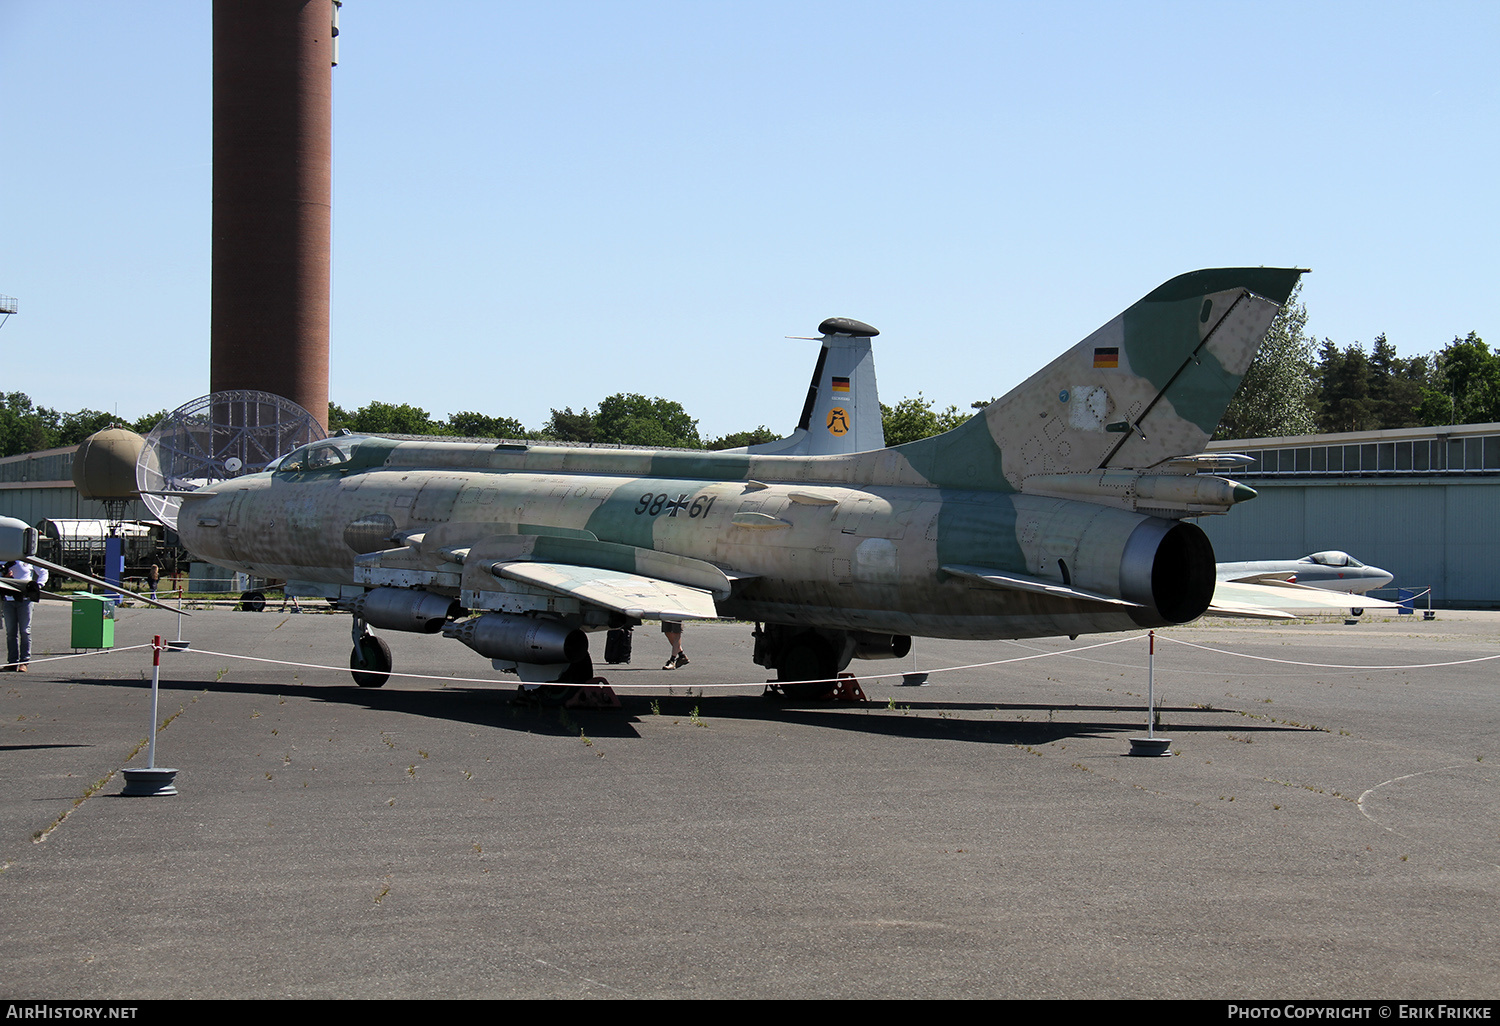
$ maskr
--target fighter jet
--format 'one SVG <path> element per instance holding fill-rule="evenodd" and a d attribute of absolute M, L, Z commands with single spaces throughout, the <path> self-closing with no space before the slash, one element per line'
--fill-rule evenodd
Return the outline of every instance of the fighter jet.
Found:
<path fill-rule="evenodd" d="M 1357 615 L 1369 608 L 1396 609 L 1399 604 L 1362 594 L 1386 585 L 1393 579 L 1391 574 L 1377 567 L 1368 567 L 1343 552 L 1331 550 L 1312 554 L 1295 561 L 1266 561 L 1223 563 L 1217 565 L 1217 582 L 1210 613 L 1268 619 L 1289 619 L 1300 613 L 1350 609 Z"/>
<path fill-rule="evenodd" d="M 1301 269 L 1227 268 L 1192 272 L 1167 281 L 954 431 L 895 447 L 835 455 L 776 455 L 332 438 L 297 449 L 266 472 L 214 484 L 183 497 L 177 528 L 184 544 L 201 558 L 230 569 L 288 580 L 292 594 L 324 596 L 353 615 L 351 667 L 360 686 L 383 685 L 393 665 L 388 645 L 369 630 L 444 633 L 529 682 L 578 684 L 592 679 L 588 634 L 649 619 L 736 618 L 756 622 L 754 657 L 794 694 L 815 694 L 853 659 L 900 657 L 913 637 L 988 639 L 1087 634 L 1185 623 L 1209 609 L 1217 581 L 1212 545 L 1189 517 L 1225 512 L 1256 493 L 1240 483 L 1205 472 L 1213 460 L 1201 452 Z"/>
<path fill-rule="evenodd" d="M 1343 551 L 1330 550 L 1310 554 L 1297 560 L 1279 560 L 1218 563 L 1217 576 L 1220 581 L 1243 583 L 1271 583 L 1282 582 L 1335 592 L 1360 594 L 1384 587 L 1393 580 L 1393 575 L 1382 569 L 1364 564 Z"/>

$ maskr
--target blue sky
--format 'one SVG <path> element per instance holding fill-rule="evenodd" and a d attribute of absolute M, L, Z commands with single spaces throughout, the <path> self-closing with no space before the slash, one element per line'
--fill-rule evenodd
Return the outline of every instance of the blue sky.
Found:
<path fill-rule="evenodd" d="M 438 417 L 469 409 L 541 426 L 551 407 L 593 405 L 615 391 L 677 399 L 711 436 L 763 424 L 787 431 L 799 412 L 814 352 L 803 336 L 832 314 L 877 325 L 876 360 L 886 401 L 921 392 L 945 406 L 1001 394 L 1156 285 L 1183 270 L 1236 263 L 1312 267 L 1303 292 L 1314 334 L 1344 344 L 1386 333 L 1404 356 L 1428 352 L 1473 329 L 1497 345 L 1498 4 L 1486 3 L 752 3 L 452 2 L 441 5 L 351 0 L 342 9 L 341 65 L 334 71 L 334 198 L 331 397 L 348 409 L 376 400 L 416 403 Z M 211 157 L 210 3 L 0 0 L 0 293 L 18 297 L 21 311 L 0 329 L 0 388 L 64 410 L 97 407 L 131 419 L 207 392 Z"/>

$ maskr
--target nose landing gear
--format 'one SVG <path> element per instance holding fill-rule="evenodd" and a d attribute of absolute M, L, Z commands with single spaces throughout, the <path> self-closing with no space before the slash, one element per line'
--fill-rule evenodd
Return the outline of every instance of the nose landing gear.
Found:
<path fill-rule="evenodd" d="M 350 657 L 350 666 L 354 682 L 361 688 L 379 688 L 388 681 L 393 662 L 390 647 L 384 640 L 369 633 L 363 621 L 356 618 L 353 629 L 353 646 Z"/>

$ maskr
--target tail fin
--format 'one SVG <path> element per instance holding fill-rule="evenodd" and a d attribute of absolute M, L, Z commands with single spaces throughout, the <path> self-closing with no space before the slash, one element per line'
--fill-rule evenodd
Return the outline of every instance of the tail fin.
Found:
<path fill-rule="evenodd" d="M 1021 490 L 1027 477 L 1147 468 L 1173 458 L 1199 452 L 1211 436 L 1278 311 L 1304 270 L 1275 268 L 1228 268 L 1193 271 L 1167 281 L 958 429 L 896 448 L 926 480 L 945 486 Z"/>
<path fill-rule="evenodd" d="M 835 455 L 881 449 L 885 444 L 870 338 L 879 334 L 875 328 L 857 320 L 836 317 L 825 319 L 819 327 L 822 346 L 798 425 L 791 435 L 775 441 L 749 446 L 745 451 L 758 455 Z"/>

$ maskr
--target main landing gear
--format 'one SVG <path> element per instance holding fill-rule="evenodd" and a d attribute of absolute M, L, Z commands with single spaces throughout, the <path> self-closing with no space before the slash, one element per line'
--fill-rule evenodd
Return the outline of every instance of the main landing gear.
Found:
<path fill-rule="evenodd" d="M 353 646 L 350 657 L 350 666 L 354 682 L 361 688 L 379 688 L 388 681 L 393 662 L 390 647 L 384 640 L 369 633 L 363 621 L 355 619 L 353 631 Z"/>
<path fill-rule="evenodd" d="M 840 667 L 833 645 L 818 633 L 809 631 L 791 639 L 780 652 L 776 668 L 778 686 L 785 697 L 800 701 L 822 698 L 833 690 Z"/>
<path fill-rule="evenodd" d="M 853 648 L 843 631 L 834 632 L 777 624 L 765 624 L 754 631 L 754 662 L 777 672 L 776 685 L 767 691 L 767 697 L 780 696 L 799 701 L 820 699 L 836 690 L 839 671 L 848 665 Z"/>
<path fill-rule="evenodd" d="M 863 701 L 865 697 L 857 679 L 844 671 L 852 659 L 901 659 L 910 652 L 911 638 L 903 635 L 768 623 L 755 628 L 754 662 L 776 671 L 778 680 L 767 690 L 767 697 L 780 696 L 798 701 L 816 700 L 828 697 L 846 701 Z"/>

